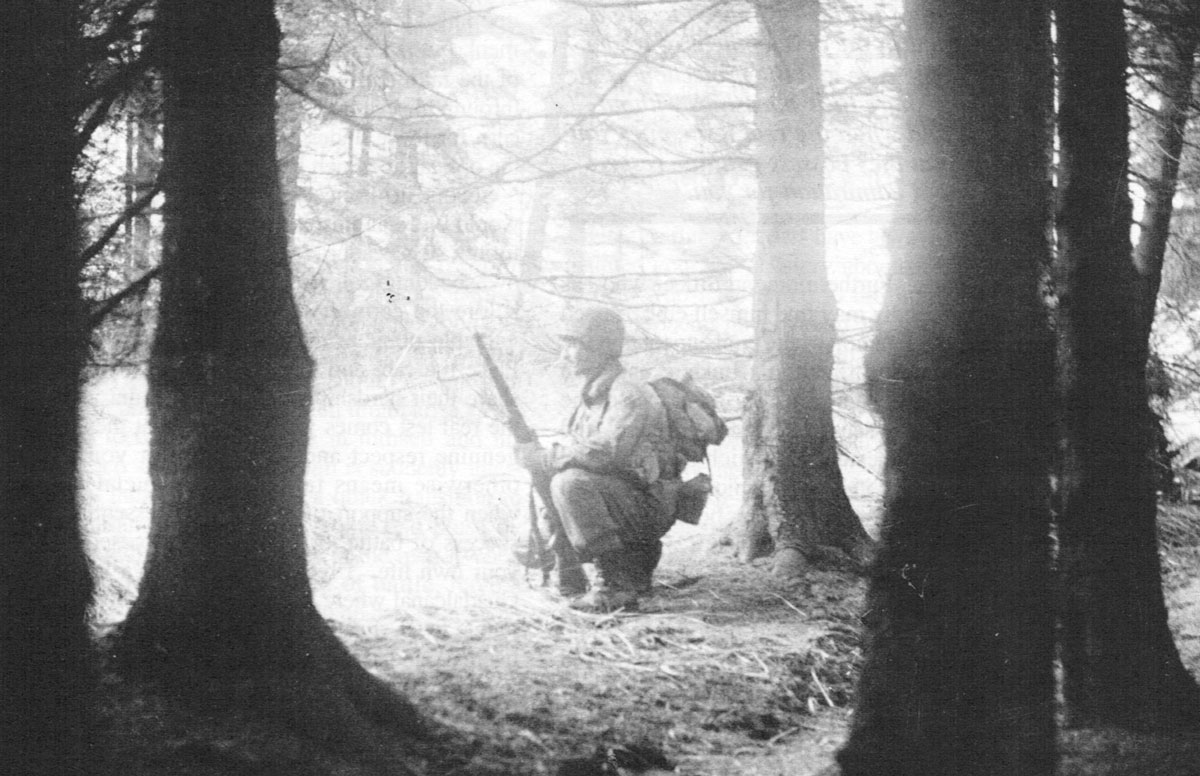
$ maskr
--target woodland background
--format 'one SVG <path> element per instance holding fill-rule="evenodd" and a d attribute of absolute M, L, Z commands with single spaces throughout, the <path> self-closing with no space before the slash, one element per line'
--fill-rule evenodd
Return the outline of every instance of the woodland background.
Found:
<path fill-rule="evenodd" d="M 3 32 L 3 238 L 3 593 L 4 758 L 33 774 L 119 768 L 137 747 L 105 753 L 96 718 L 136 720 L 150 698 L 213 715 L 264 715 L 306 743 L 282 760 L 230 756 L 211 740 L 183 744 L 234 769 L 350 768 L 379 773 L 513 767 L 455 759 L 463 729 L 421 715 L 444 698 L 365 667 L 356 632 L 402 614 L 436 644 L 430 623 L 481 603 L 509 607 L 528 591 L 507 556 L 528 498 L 469 338 L 485 332 L 538 429 L 553 434 L 573 401 L 557 360 L 555 322 L 581 303 L 610 303 L 629 321 L 628 364 L 640 373 L 689 372 L 713 391 L 736 431 L 711 461 L 719 488 L 702 530 L 677 529 L 674 542 L 711 549 L 700 575 L 733 561 L 768 572 L 749 586 L 853 604 L 866 574 L 861 661 L 836 669 L 856 708 L 839 762 L 844 774 L 1053 773 L 1058 731 L 1110 727 L 1157 735 L 1196 729 L 1200 694 L 1168 623 L 1158 540 L 1160 503 L 1175 537 L 1191 535 L 1197 437 L 1193 80 L 1200 10 L 1193 2 L 907 3 L 693 1 L 459 2 L 108 2 L 18 2 Z M 812 679 L 795 714 L 849 703 L 807 662 Z"/>

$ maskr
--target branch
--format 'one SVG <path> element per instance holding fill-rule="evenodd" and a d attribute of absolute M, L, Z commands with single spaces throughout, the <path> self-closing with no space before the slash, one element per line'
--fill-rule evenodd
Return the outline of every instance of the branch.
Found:
<path fill-rule="evenodd" d="M 79 257 L 79 266 L 85 265 L 98 255 L 111 241 L 122 227 L 135 217 L 142 213 L 145 209 L 161 191 L 161 187 L 157 179 L 149 190 L 126 207 L 119 217 L 106 228 L 99 238 L 86 248 Z"/>
<path fill-rule="evenodd" d="M 149 71 L 152 64 L 151 57 L 145 52 L 140 56 L 124 65 L 111 77 L 87 89 L 90 97 L 83 99 L 83 106 L 80 114 L 87 116 L 78 132 L 77 153 L 81 153 L 88 144 L 94 132 L 108 119 L 110 108 L 121 97 L 126 95 L 134 84 Z"/>
<path fill-rule="evenodd" d="M 150 9 L 152 0 L 131 0 L 130 2 L 107 19 L 102 30 L 99 33 L 85 37 L 84 43 L 89 51 L 98 54 L 132 31 L 148 29 L 150 25 L 135 23 L 135 19 L 139 12 Z"/>
<path fill-rule="evenodd" d="M 394 121 L 442 120 L 447 121 L 514 122 L 544 120 L 550 118 L 566 119 L 581 118 L 605 118 L 661 112 L 686 113 L 747 109 L 752 109 L 755 104 L 751 101 L 715 101 L 688 105 L 646 105 L 627 108 L 586 111 L 557 111 L 553 112 L 497 114 L 490 115 L 482 114 L 450 113 L 444 112 L 382 117 Z"/>
<path fill-rule="evenodd" d="M 305 100 L 322 111 L 336 117 L 352 127 L 364 131 L 379 131 L 377 127 L 365 120 L 342 110 L 331 103 L 324 101 L 302 86 L 295 84 L 281 72 L 277 77 L 277 81 L 287 90 Z"/>
<path fill-rule="evenodd" d="M 661 46 L 713 10 L 728 2 L 728 0 L 714 0 L 695 12 L 689 15 L 660 35 L 639 53 L 591 102 L 590 107 L 580 115 L 585 116 L 598 110 L 633 74 L 642 65 L 652 63 L 651 54 Z M 508 169 L 524 164 L 529 164 L 537 157 L 554 150 L 582 124 L 586 119 L 582 117 L 573 121 L 538 149 L 509 161 L 493 172 L 494 177 L 502 178 Z"/>
<path fill-rule="evenodd" d="M 104 122 L 112 105 L 149 67 L 151 46 L 146 44 L 140 54 L 134 54 L 129 61 L 121 61 L 124 57 L 114 56 L 117 62 L 114 74 L 94 84 L 89 84 L 80 95 L 79 115 L 84 118 L 79 133 L 78 152 L 82 152 L 93 134 Z M 78 53 L 80 62 L 87 66 L 106 58 L 105 54 L 118 40 L 127 39 L 126 50 L 133 51 L 137 31 L 150 29 L 150 22 L 136 22 L 138 14 L 152 6 L 150 0 L 132 0 L 105 20 L 94 19 L 95 23 L 104 25 L 99 33 L 85 38 Z"/>
<path fill-rule="evenodd" d="M 153 280 L 159 276 L 161 269 L 161 265 L 148 271 L 135 281 L 120 291 L 102 301 L 96 303 L 88 314 L 87 323 L 87 328 L 92 331 L 101 324 L 103 320 L 126 300 L 133 296 L 142 294 Z"/>
<path fill-rule="evenodd" d="M 628 8 L 642 6 L 675 5 L 693 3 L 699 0 L 618 0 L 614 1 L 608 0 L 565 0 L 566 4 L 582 8 L 601 9 L 607 9 Z"/>
<path fill-rule="evenodd" d="M 597 171 L 636 168 L 640 167 L 659 168 L 641 172 L 632 171 L 612 174 L 617 177 L 635 179 L 661 177 L 695 171 L 711 165 L 726 164 L 751 165 L 755 163 L 754 157 L 731 154 L 670 160 L 653 158 L 633 159 L 601 159 L 550 169 L 540 169 L 535 167 L 536 175 L 514 176 L 502 179 L 504 183 L 523 183 L 559 177 L 582 171 Z"/>

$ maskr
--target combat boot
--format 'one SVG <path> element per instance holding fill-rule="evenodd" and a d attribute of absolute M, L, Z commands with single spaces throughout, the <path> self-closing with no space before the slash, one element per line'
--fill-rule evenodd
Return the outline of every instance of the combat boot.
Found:
<path fill-rule="evenodd" d="M 550 559 L 551 567 L 547 574 L 547 580 L 559 595 L 568 598 L 575 598 L 588 592 L 588 579 L 583 570 L 580 557 L 563 534 L 559 533 L 553 537 L 550 543 L 551 548 Z"/>
<path fill-rule="evenodd" d="M 624 550 L 604 553 L 594 560 L 596 573 L 592 581 L 591 590 L 585 595 L 571 602 L 570 608 L 591 613 L 608 613 L 620 610 L 636 610 L 638 603 L 638 594 L 630 559 Z"/>
<path fill-rule="evenodd" d="M 661 558 L 662 552 L 662 543 L 660 539 L 652 542 L 633 546 L 629 549 L 631 570 L 635 588 L 640 595 L 647 595 L 652 591 L 653 581 L 653 574 Z"/>
<path fill-rule="evenodd" d="M 578 561 L 565 561 L 560 555 L 556 560 L 556 564 L 551 576 L 554 587 L 559 594 L 568 598 L 575 598 L 588 592 L 589 583 L 581 565 Z"/>

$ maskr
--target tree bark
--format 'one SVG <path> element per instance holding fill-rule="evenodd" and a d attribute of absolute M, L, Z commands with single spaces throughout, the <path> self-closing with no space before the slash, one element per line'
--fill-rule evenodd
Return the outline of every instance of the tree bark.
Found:
<path fill-rule="evenodd" d="M 859 679 L 852 734 L 837 758 L 845 776 L 1041 776 L 1055 772 L 1053 634 L 1049 588 L 1049 467 L 1052 448 L 1053 344 L 1039 292 L 1039 277 L 1048 260 L 1048 143 L 1051 78 L 1048 9 L 1041 0 L 910 0 L 905 7 L 903 146 L 899 208 L 893 227 L 893 258 L 885 300 L 867 362 L 869 393 L 884 424 L 886 456 L 885 510 L 879 552 L 872 565 L 867 598 L 865 664 Z"/>
<path fill-rule="evenodd" d="M 837 307 L 826 273 L 824 230 L 824 162 L 819 0 L 770 0 L 756 4 L 761 42 L 757 109 L 759 205 L 758 259 L 755 268 L 755 352 L 752 389 L 744 408 L 744 488 L 742 512 L 733 537 L 738 555 L 745 561 L 775 553 L 777 576 L 798 576 L 809 563 L 849 562 L 858 566 L 866 561 L 871 543 L 845 493 L 832 418 L 831 386 Z"/>
<path fill-rule="evenodd" d="M 415 709 L 352 658 L 315 609 L 307 575 L 303 521 L 303 492 L 313 371 L 292 293 L 284 214 L 276 157 L 275 70 L 280 38 L 271 0 L 163 0 L 159 17 L 164 66 L 164 245 L 160 317 L 150 361 L 151 473 L 153 492 L 150 544 L 139 596 L 124 626 L 119 648 L 126 665 L 194 698 L 228 699 L 283 717 L 301 732 L 352 757 L 365 757 L 379 772 L 402 772 L 396 740 L 422 730 Z"/>
<path fill-rule="evenodd" d="M 100 759 L 93 753 L 95 678 L 86 619 L 93 584 L 83 545 L 76 502 L 81 369 L 85 343 L 78 279 L 78 229 L 74 188 L 76 102 L 82 82 L 78 60 L 81 34 L 75 2 L 18 0 L 5 6 L 6 19 L 0 27 L 0 100 L 6 114 L 0 126 L 0 324 L 0 488 L 0 763 L 26 776 L 53 776 L 89 773 Z"/>
<path fill-rule="evenodd" d="M 1062 575 L 1061 648 L 1068 725 L 1079 726 L 1110 724 L 1145 729 L 1200 723 L 1200 690 L 1183 667 L 1169 629 L 1161 582 L 1156 529 L 1157 507 L 1151 456 L 1153 420 L 1148 403 L 1146 373 L 1150 322 L 1142 279 L 1132 259 L 1129 232 L 1131 209 L 1127 186 L 1128 124 L 1125 81 L 1128 59 L 1122 2 L 1115 0 L 1100 3 L 1071 0 L 1058 5 L 1058 43 L 1061 83 L 1059 125 L 1061 158 L 1058 230 L 1060 248 L 1056 265 L 1061 403 L 1063 407 L 1064 446 L 1059 483 L 1059 563 Z"/>

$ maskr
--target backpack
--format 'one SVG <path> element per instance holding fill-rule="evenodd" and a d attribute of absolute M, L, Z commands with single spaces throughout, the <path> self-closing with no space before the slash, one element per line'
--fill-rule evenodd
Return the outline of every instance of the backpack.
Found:
<path fill-rule="evenodd" d="M 666 411 L 670 446 L 674 454 L 686 462 L 701 462 L 707 460 L 707 446 L 718 445 L 725 439 L 728 432 L 726 424 L 717 412 L 715 399 L 706 391 L 695 384 L 689 373 L 681 379 L 662 377 L 651 380 L 649 384 L 658 396 Z"/>

